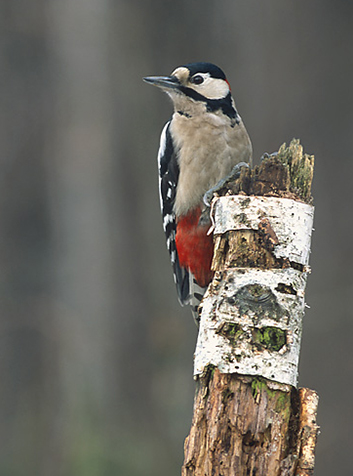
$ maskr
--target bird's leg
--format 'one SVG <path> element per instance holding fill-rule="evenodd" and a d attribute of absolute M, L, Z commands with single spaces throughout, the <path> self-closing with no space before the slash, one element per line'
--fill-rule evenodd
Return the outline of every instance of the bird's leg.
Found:
<path fill-rule="evenodd" d="M 208 207 L 210 207 L 210 204 L 212 200 L 214 193 L 215 193 L 223 188 L 227 182 L 229 182 L 239 178 L 241 171 L 241 167 L 245 167 L 249 168 L 250 166 L 248 163 L 244 162 L 240 162 L 234 166 L 230 174 L 219 181 L 216 185 L 211 188 L 204 194 L 203 199 L 204 204 Z"/>
<path fill-rule="evenodd" d="M 209 227 L 211 224 L 210 211 L 210 207 L 211 206 L 207 205 L 201 211 L 200 217 L 198 222 L 198 226 L 205 226 Z"/>

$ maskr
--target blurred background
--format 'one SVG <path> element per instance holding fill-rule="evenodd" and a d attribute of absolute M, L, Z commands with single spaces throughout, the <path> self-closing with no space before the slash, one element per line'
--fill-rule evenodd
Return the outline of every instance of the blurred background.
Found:
<path fill-rule="evenodd" d="M 142 82 L 142 76 L 169 74 L 176 66 L 193 61 L 212 61 L 226 71 L 236 102 L 253 142 L 255 163 L 265 151 L 272 152 L 294 137 L 300 138 L 306 152 L 316 155 L 314 190 L 316 213 L 307 301 L 299 384 L 319 391 L 320 400 L 318 420 L 321 425 L 315 475 L 351 474 L 353 375 L 352 254 L 353 94 L 353 2 L 345 0 L 269 0 L 262 2 L 251 0 L 3 0 L 0 9 L 0 474 L 6 476 L 162 476 L 179 474 L 183 459 L 183 442 L 190 429 L 194 390 L 192 367 L 197 332 L 189 309 L 179 307 L 161 225 L 156 160 L 160 131 L 173 110 L 167 96 Z"/>

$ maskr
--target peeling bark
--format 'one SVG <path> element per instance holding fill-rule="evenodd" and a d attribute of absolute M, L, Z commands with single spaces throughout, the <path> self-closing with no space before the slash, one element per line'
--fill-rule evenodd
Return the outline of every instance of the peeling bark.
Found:
<path fill-rule="evenodd" d="M 309 252 L 305 238 L 295 234 L 302 243 L 297 254 L 296 248 L 281 230 L 281 223 L 276 224 L 272 214 L 252 219 L 250 214 L 234 214 L 229 218 L 236 222 L 235 229 L 228 225 L 219 231 L 219 218 L 214 219 L 215 247 L 212 265 L 215 275 L 203 302 L 199 337 L 195 355 L 195 376 L 197 383 L 191 431 L 185 442 L 185 458 L 181 476 L 281 476 L 288 475 L 307 476 L 313 473 L 315 444 L 318 431 L 316 416 L 318 398 L 315 392 L 307 389 L 296 390 L 297 362 L 299 357 L 301 322 L 304 306 L 304 294 Z M 299 141 L 293 141 L 287 149 L 284 144 L 276 156 L 269 157 L 252 170 L 244 168 L 239 179 L 225 188 L 224 194 L 252 198 L 239 204 L 248 212 L 253 196 L 276 197 L 311 204 L 311 184 L 313 173 L 313 156 L 304 155 Z M 250 284 L 242 284 L 247 274 L 252 276 Z M 221 221 L 230 219 L 222 213 Z M 286 307 L 286 302 L 293 303 Z"/>

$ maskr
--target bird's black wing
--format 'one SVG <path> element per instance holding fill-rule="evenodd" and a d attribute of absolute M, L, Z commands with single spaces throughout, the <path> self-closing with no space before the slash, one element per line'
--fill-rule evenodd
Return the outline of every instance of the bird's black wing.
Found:
<path fill-rule="evenodd" d="M 165 126 L 161 134 L 160 145 L 158 155 L 158 160 L 160 187 L 159 186 L 161 211 L 163 220 L 163 226 L 166 237 L 167 246 L 172 264 L 175 281 L 179 300 L 182 305 L 188 304 L 190 299 L 189 270 L 180 267 L 178 255 L 175 242 L 177 225 L 174 207 L 177 186 L 179 175 L 179 168 L 176 151 L 170 131 L 170 120 Z"/>

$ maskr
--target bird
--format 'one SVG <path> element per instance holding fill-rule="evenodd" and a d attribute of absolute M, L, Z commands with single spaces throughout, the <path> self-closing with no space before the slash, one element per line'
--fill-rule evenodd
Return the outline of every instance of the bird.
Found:
<path fill-rule="evenodd" d="M 167 246 L 171 261 L 180 305 L 190 305 L 195 322 L 199 325 L 202 298 L 213 276 L 211 265 L 213 253 L 213 236 L 207 232 L 210 228 L 209 207 L 213 193 L 229 179 L 236 176 L 242 166 L 250 166 L 252 162 L 252 144 L 243 122 L 236 108 L 229 83 L 223 70 L 214 64 L 206 62 L 196 62 L 179 66 L 168 76 L 149 76 L 142 78 L 146 83 L 156 86 L 166 93 L 171 98 L 174 109 L 171 119 L 166 123 L 161 133 L 158 157 L 160 203 Z"/>

